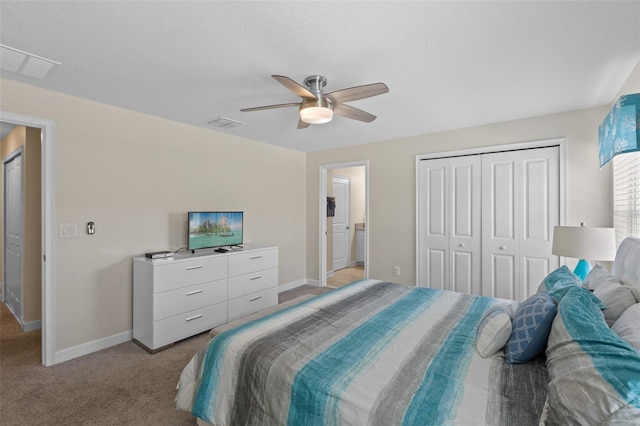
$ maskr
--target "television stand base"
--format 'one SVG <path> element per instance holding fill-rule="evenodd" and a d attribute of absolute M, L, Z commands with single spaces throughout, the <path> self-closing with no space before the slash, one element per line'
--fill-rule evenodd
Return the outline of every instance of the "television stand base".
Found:
<path fill-rule="evenodd" d="M 228 252 L 228 250 L 223 248 L 217 248 L 219 249 L 215 249 L 214 251 L 220 253 L 224 253 Z"/>

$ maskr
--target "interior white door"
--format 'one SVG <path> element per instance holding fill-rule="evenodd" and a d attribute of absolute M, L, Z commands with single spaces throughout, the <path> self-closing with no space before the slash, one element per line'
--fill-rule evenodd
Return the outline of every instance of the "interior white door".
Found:
<path fill-rule="evenodd" d="M 22 232 L 23 191 L 22 186 L 22 154 L 19 153 L 10 160 L 4 164 L 4 198 L 3 202 L 4 210 L 4 270 L 4 297 L 5 303 L 11 310 L 17 318 L 22 319 L 22 253 L 23 249 Z"/>
<path fill-rule="evenodd" d="M 553 227 L 559 224 L 559 147 L 544 148 L 483 155 L 482 180 L 482 217 L 483 225 L 482 254 L 482 295 L 522 300 L 535 292 L 541 280 L 552 270 L 558 267 L 558 257 L 551 254 Z"/>
<path fill-rule="evenodd" d="M 350 221 L 350 211 L 349 207 L 350 195 L 350 179 L 346 177 L 333 176 L 333 188 L 335 200 L 335 214 L 333 218 L 333 271 L 345 268 L 349 266 L 350 252 L 350 241 L 349 237 Z"/>
<path fill-rule="evenodd" d="M 474 294 L 481 294 L 481 223 L 480 219 L 481 161 L 480 156 L 463 156 L 438 159 L 422 160 L 419 165 L 419 209 L 420 247 L 421 247 L 418 285 L 428 287 Z"/>

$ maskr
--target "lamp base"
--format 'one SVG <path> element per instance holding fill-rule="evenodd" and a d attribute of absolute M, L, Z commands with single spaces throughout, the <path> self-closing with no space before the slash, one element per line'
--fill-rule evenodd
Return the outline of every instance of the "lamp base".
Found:
<path fill-rule="evenodd" d="M 573 272 L 574 272 L 575 276 L 576 274 L 583 282 L 586 277 L 592 268 L 591 264 L 587 260 L 581 259 L 576 266 Z"/>

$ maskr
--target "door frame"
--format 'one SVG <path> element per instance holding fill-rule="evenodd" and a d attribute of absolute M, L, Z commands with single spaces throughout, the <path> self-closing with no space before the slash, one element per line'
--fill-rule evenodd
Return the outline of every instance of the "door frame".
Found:
<path fill-rule="evenodd" d="M 559 225 L 562 226 L 566 224 L 566 170 L 567 148 L 567 138 L 555 138 L 541 140 L 500 145 L 481 147 L 459 150 L 416 155 L 415 165 L 416 215 L 416 287 L 420 276 L 420 236 L 422 231 L 420 227 L 420 199 L 419 184 L 420 172 L 419 167 L 422 160 L 471 155 L 486 154 L 507 151 L 541 148 L 559 146 Z"/>
<path fill-rule="evenodd" d="M 370 228 L 369 209 L 369 160 L 363 160 L 349 162 L 320 165 L 319 170 L 319 263 L 319 287 L 325 287 L 327 279 L 327 217 L 326 213 L 327 205 L 327 184 L 328 170 L 340 168 L 364 166 L 365 174 L 365 209 L 364 220 L 366 224 L 365 229 L 364 278 L 368 278 L 369 274 L 369 232 Z"/>
<path fill-rule="evenodd" d="M 42 282 L 41 286 L 42 292 L 42 334 L 41 349 L 43 366 L 49 366 L 55 364 L 55 319 L 54 304 L 55 288 L 53 279 L 55 255 L 53 243 L 54 203 L 54 164 L 55 142 L 55 122 L 52 120 L 0 111 L 0 120 L 7 123 L 41 129 L 41 200 L 42 204 L 41 221 L 42 230 L 41 239 Z"/>

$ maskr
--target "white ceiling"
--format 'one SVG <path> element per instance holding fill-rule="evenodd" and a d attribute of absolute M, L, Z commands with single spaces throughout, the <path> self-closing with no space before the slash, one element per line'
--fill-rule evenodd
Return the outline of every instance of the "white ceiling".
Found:
<path fill-rule="evenodd" d="M 149 114 L 302 151 L 315 151 L 609 104 L 640 58 L 640 2 L 618 1 L 521 2 L 369 1 L 221 1 L 173 2 L 161 1 L 33 2 L 1 0 L 0 5 L 0 43 L 62 63 L 41 81 L 2 70 L 2 77 Z M 240 108 L 295 101 L 299 99 L 270 77 L 271 73 L 285 75 L 301 83 L 309 75 L 320 74 L 328 78 L 327 91 L 382 81 L 390 87 L 390 93 L 350 103 L 379 117 L 369 124 L 338 117 L 330 123 L 297 130 L 297 109 L 290 108 L 244 113 Z M 221 115 L 248 124 L 227 130 L 209 127 L 206 123 Z"/>

